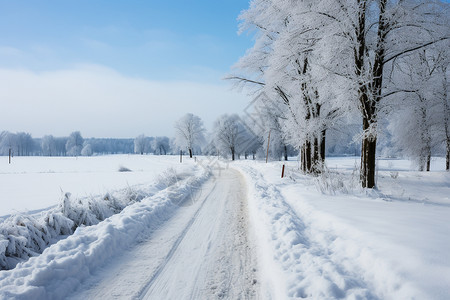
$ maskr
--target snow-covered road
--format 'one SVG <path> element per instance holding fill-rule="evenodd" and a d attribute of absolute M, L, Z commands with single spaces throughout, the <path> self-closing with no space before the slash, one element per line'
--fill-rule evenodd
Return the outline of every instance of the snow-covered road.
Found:
<path fill-rule="evenodd" d="M 258 286 L 256 258 L 254 254 L 254 244 L 249 236 L 245 184 L 239 172 L 232 170 L 226 170 L 204 184 L 199 192 L 185 200 L 175 214 L 165 223 L 157 229 L 147 234 L 124 254 L 111 260 L 107 265 L 99 269 L 73 293 L 70 299 L 212 299 L 216 298 L 241 299 L 257 299 Z"/>

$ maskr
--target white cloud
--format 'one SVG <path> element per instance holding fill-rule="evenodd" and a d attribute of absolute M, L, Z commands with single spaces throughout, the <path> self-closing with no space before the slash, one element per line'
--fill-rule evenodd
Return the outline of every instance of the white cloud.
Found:
<path fill-rule="evenodd" d="M 218 80 L 217 84 L 183 81 L 152 81 L 144 79 L 126 77 L 111 69 L 94 65 L 83 65 L 72 69 L 41 72 L 37 73 L 26 70 L 0 69 L 0 103 L 1 107 L 0 130 L 31 132 L 36 137 L 51 134 L 58 136 L 64 136 L 75 130 L 80 130 L 84 137 L 134 137 L 141 133 L 149 135 L 173 135 L 173 123 L 186 112 L 197 114 L 204 120 L 206 126 L 210 126 L 217 116 L 223 113 L 242 112 L 249 102 L 245 95 L 230 91 L 230 84 Z"/>

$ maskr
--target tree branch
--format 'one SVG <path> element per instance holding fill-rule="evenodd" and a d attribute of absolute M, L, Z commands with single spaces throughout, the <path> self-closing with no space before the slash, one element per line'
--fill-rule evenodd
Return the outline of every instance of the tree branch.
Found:
<path fill-rule="evenodd" d="M 251 83 L 259 85 L 265 86 L 265 83 L 257 81 L 252 80 L 245 78 L 237 76 L 228 76 L 230 77 L 225 77 L 224 80 L 236 80 L 247 83 Z"/>
<path fill-rule="evenodd" d="M 443 38 L 423 44 L 413 48 L 411 48 L 396 54 L 387 59 L 383 61 L 383 65 L 392 60 L 407 53 L 423 48 L 441 41 L 449 39 L 449 37 L 441 37 Z"/>
<path fill-rule="evenodd" d="M 381 95 L 381 98 L 384 98 L 392 95 L 398 93 L 402 92 L 405 93 L 414 93 L 418 91 L 416 90 L 410 90 L 402 89 L 400 90 L 392 91 L 383 95 Z"/>

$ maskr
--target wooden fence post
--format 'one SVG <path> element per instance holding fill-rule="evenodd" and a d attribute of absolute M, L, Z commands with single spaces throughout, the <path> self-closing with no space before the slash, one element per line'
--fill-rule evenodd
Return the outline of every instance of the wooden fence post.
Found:
<path fill-rule="evenodd" d="M 281 178 L 284 178 L 285 168 L 285 163 L 284 165 L 283 163 L 282 170 Z"/>

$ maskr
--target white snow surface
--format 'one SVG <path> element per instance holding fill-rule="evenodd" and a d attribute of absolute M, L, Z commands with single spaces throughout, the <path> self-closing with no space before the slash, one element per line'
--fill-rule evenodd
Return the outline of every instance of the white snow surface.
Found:
<path fill-rule="evenodd" d="M 60 199 L 64 193 L 70 192 L 74 198 L 80 198 L 103 194 L 136 185 L 152 183 L 160 173 L 170 168 L 174 168 L 178 173 L 182 173 L 189 169 L 189 164 L 180 164 L 178 156 L 126 155 L 107 155 L 103 156 L 81 157 L 13 157 L 11 164 L 8 164 L 8 157 L 0 157 L 0 217 L 16 213 L 26 212 L 30 213 L 57 205 Z M 120 167 L 128 168 L 132 172 L 119 172 Z"/>
<path fill-rule="evenodd" d="M 351 192 L 344 188 L 329 194 L 318 193 L 316 181 L 295 171 L 298 167 L 296 162 L 287 163 L 286 178 L 280 179 L 282 162 L 265 164 L 248 162 L 235 164 L 245 175 L 249 186 L 249 203 L 250 219 L 257 231 L 257 240 L 260 260 L 262 281 L 261 286 L 266 288 L 273 299 L 299 298 L 322 299 L 449 299 L 450 293 L 450 208 L 450 173 L 441 171 L 428 173 L 408 171 L 409 161 L 379 161 L 378 184 L 380 190 L 369 192 L 355 188 Z M 330 160 L 329 167 L 337 167 L 341 173 L 329 176 L 350 176 L 353 165 L 360 161 L 352 158 Z M 393 173 L 400 171 L 397 178 Z M 440 165 L 445 165 L 441 158 Z"/>
<path fill-rule="evenodd" d="M 359 188 L 353 171 L 360 161 L 356 158 L 328 158 L 327 163 L 329 170 L 321 179 L 302 175 L 295 160 L 287 162 L 286 178 L 280 179 L 282 162 L 237 161 L 233 163 L 215 162 L 211 167 L 223 166 L 210 177 L 204 169 L 190 161 L 182 172 L 190 175 L 176 184 L 126 208 L 96 225 L 78 228 L 75 234 L 49 247 L 40 255 L 20 264 L 13 270 L 0 272 L 0 299 L 293 299 L 450 299 L 450 174 L 442 169 L 443 159 L 433 159 L 432 172 L 414 172 L 408 160 L 378 160 L 377 190 L 369 191 Z M 208 165 L 208 159 L 199 159 L 200 165 Z M 158 157 L 148 159 L 158 164 Z"/>

